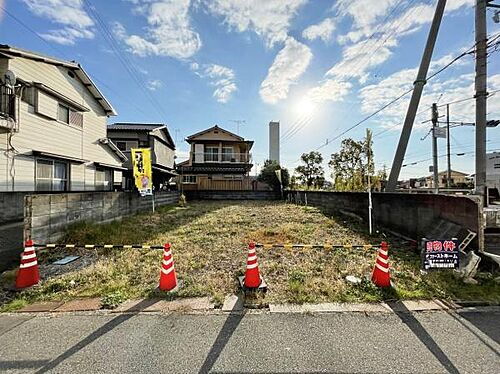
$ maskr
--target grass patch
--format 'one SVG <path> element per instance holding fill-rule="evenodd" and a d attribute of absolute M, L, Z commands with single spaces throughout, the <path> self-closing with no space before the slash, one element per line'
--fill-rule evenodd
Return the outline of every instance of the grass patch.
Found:
<path fill-rule="evenodd" d="M 378 243 L 388 239 L 375 235 L 370 237 L 358 222 L 324 214 L 319 209 L 276 202 L 243 201 L 233 202 L 191 202 L 187 207 L 162 207 L 154 213 L 141 214 L 108 224 L 80 223 L 69 228 L 64 237 L 64 242 L 90 244 L 137 244 L 162 245 L 167 242 L 172 243 L 176 272 L 185 285 L 175 294 L 166 294 L 157 290 L 162 252 L 149 250 L 75 250 L 79 255 L 94 254 L 88 266 L 43 281 L 39 286 L 17 294 L 15 300 L 5 304 L 4 308 L 12 309 L 33 301 L 60 300 L 89 297 L 100 297 L 104 307 L 112 308 L 128 298 L 151 297 L 175 298 L 181 297 L 209 296 L 221 305 L 225 295 L 237 292 L 237 276 L 243 274 L 249 241 L 265 243 L 338 244 Z M 420 271 L 420 259 L 407 245 L 396 239 L 389 239 L 391 274 L 396 289 L 381 290 L 368 281 L 377 254 L 375 250 L 344 249 L 329 250 L 309 249 L 258 249 L 259 267 L 269 286 L 265 302 L 374 302 L 382 300 L 443 298 L 500 302 L 500 285 L 486 274 L 480 276 L 478 285 L 464 284 L 450 272 L 440 271 L 422 275 Z M 51 261 L 64 252 L 40 253 L 39 260 L 42 264 Z M 361 283 L 352 286 L 345 281 L 346 275 L 353 275 L 362 279 Z"/>

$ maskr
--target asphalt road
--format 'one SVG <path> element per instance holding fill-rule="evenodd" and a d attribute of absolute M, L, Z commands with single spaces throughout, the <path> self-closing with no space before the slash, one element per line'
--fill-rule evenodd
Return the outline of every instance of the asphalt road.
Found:
<path fill-rule="evenodd" d="M 176 315 L 134 314 L 25 316 L 19 315 L 0 315 L 0 371 L 10 373 L 209 373 L 387 373 L 500 373 L 500 314 L 498 310 L 489 312 L 452 314 L 445 312 L 367 315 L 363 314 L 286 314 Z"/>

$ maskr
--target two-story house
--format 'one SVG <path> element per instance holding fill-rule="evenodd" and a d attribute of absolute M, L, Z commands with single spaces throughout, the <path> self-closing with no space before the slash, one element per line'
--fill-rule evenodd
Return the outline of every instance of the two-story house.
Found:
<path fill-rule="evenodd" d="M 183 190 L 252 190 L 249 174 L 252 167 L 250 150 L 254 142 L 245 139 L 216 125 L 210 128 L 187 137 L 186 141 L 191 145 L 189 159 L 177 165 L 177 171 L 179 175 L 179 181 Z"/>
<path fill-rule="evenodd" d="M 107 137 L 106 124 L 107 117 L 116 115 L 115 111 L 79 63 L 62 60 L 5 45 L 0 46 L 0 191 L 67 191 L 112 190 L 114 185 L 122 186 L 122 164 L 127 158 Z"/>
<path fill-rule="evenodd" d="M 152 152 L 152 161 L 153 183 L 155 189 L 165 188 L 172 177 L 177 175 L 174 170 L 175 148 L 174 142 L 165 124 L 133 123 L 117 123 L 107 126 L 108 136 L 119 149 L 127 156 L 128 160 L 124 165 L 128 170 L 124 173 L 126 189 L 132 190 L 134 185 L 130 150 L 133 148 L 150 148 Z"/>

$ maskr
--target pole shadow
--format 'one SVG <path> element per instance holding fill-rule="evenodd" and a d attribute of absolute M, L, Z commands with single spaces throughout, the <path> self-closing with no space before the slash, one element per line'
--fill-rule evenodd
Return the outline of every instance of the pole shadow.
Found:
<path fill-rule="evenodd" d="M 231 337 L 239 325 L 244 317 L 246 313 L 246 308 L 242 311 L 237 313 L 234 311 L 230 313 L 221 329 L 204 362 L 198 373 L 201 374 L 208 374 L 218 359 Z"/>
<path fill-rule="evenodd" d="M 14 360 L 10 361 L 0 361 L 0 371 L 7 370 L 12 370 L 31 369 L 35 369 L 45 365 L 50 361 L 48 360 L 19 360 L 15 361 Z"/>
<path fill-rule="evenodd" d="M 111 320 L 93 332 L 85 338 L 45 365 L 35 372 L 37 374 L 45 373 L 57 367 L 60 363 L 69 358 L 116 327 L 137 315 L 139 311 L 143 310 L 157 302 L 157 300 L 146 299 L 132 307 L 133 313 L 121 314 Z"/>
<path fill-rule="evenodd" d="M 420 323 L 407 308 L 403 303 L 391 302 L 385 302 L 401 320 L 415 335 L 426 347 L 449 373 L 459 374 L 459 371 L 435 341 Z"/>

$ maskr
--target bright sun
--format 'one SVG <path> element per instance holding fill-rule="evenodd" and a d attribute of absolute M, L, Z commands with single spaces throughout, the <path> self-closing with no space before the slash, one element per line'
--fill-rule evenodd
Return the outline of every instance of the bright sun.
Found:
<path fill-rule="evenodd" d="M 296 113 L 299 115 L 309 115 L 313 113 L 316 107 L 316 105 L 308 98 L 302 98 L 301 100 L 296 103 L 294 108 Z"/>

